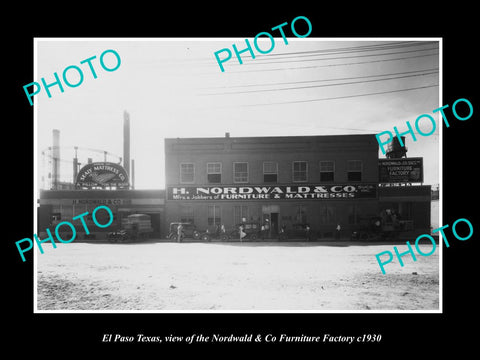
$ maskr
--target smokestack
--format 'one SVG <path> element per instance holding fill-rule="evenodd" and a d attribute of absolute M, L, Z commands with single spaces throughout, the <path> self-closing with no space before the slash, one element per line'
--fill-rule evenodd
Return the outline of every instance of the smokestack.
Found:
<path fill-rule="evenodd" d="M 52 159 L 52 188 L 53 190 L 57 190 L 60 177 L 60 131 L 57 129 L 53 129 L 53 136 Z"/>
<path fill-rule="evenodd" d="M 130 175 L 131 181 L 131 189 L 135 189 L 135 163 L 133 158 L 131 161 L 131 177 Z"/>
<path fill-rule="evenodd" d="M 74 147 L 75 151 L 75 156 L 73 160 L 73 181 L 74 185 L 76 183 L 76 179 L 78 174 L 78 160 L 77 153 L 78 147 L 76 146 Z"/>
<path fill-rule="evenodd" d="M 130 120 L 129 115 L 127 111 L 124 111 L 124 122 L 123 133 L 124 137 L 123 142 L 123 161 L 124 167 L 129 177 L 130 177 Z"/>

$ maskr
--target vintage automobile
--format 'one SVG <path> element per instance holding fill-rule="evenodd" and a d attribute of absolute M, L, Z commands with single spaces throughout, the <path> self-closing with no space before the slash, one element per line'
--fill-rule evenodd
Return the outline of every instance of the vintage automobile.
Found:
<path fill-rule="evenodd" d="M 225 229 L 223 226 L 215 225 L 210 225 L 212 226 L 208 226 L 206 230 L 200 234 L 200 239 L 204 241 L 210 241 L 213 239 L 222 239 L 222 236 L 226 235 L 225 234 Z"/>
<path fill-rule="evenodd" d="M 182 234 L 181 239 L 186 238 L 191 238 L 196 240 L 200 239 L 201 235 L 201 232 L 197 230 L 196 226 L 192 223 L 188 222 L 171 222 L 169 228 L 169 234 L 167 235 L 167 239 L 173 240 L 177 240 L 178 234 L 177 229 L 180 224 L 182 225 Z"/>
<path fill-rule="evenodd" d="M 240 240 L 240 226 L 242 226 L 242 230 L 246 235 L 241 239 L 242 241 L 249 240 L 254 241 L 261 236 L 261 224 L 254 222 L 246 222 L 244 223 L 238 224 L 231 230 L 224 233 L 220 235 L 220 239 L 224 241 L 233 240 Z"/>
<path fill-rule="evenodd" d="M 373 216 L 367 217 L 360 218 L 358 229 L 352 232 L 351 236 L 351 240 L 378 241 L 395 240 L 404 232 L 413 230 L 413 221 L 409 220 L 402 220 L 395 217 L 377 216 Z"/>
<path fill-rule="evenodd" d="M 137 241 L 146 240 L 153 231 L 151 224 L 151 219 L 149 215 L 143 214 L 133 214 L 122 219 L 121 229 L 117 231 L 110 232 L 106 235 L 109 242 L 118 242 Z"/>

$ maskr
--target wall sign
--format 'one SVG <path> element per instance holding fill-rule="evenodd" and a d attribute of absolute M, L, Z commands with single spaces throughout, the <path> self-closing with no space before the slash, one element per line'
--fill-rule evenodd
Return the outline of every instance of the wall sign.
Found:
<path fill-rule="evenodd" d="M 339 184 L 321 185 L 315 184 L 313 185 L 289 185 L 267 186 L 263 185 L 257 186 L 240 186 L 236 185 L 226 186 L 191 186 L 187 187 L 177 186 L 171 186 L 167 188 L 167 200 L 261 200 L 266 199 L 270 200 L 281 199 L 291 200 L 306 199 L 373 199 L 377 197 L 377 184 L 359 184 L 351 185 Z"/>
<path fill-rule="evenodd" d="M 423 182 L 423 158 L 420 157 L 416 158 L 383 159 L 379 159 L 379 182 L 384 183 L 420 182 Z"/>

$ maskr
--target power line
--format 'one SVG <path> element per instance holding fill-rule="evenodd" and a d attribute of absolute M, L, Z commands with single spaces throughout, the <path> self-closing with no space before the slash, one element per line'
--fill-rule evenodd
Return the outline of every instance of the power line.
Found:
<path fill-rule="evenodd" d="M 303 100 L 299 100 L 279 102 L 272 103 L 256 104 L 251 104 L 239 105 L 237 106 L 246 107 L 263 106 L 276 105 L 280 105 L 292 103 L 303 103 L 320 101 L 335 100 L 340 99 L 360 97 L 376 95 L 408 91 L 429 88 L 438 86 L 438 84 L 432 84 L 434 85 L 429 85 L 417 87 L 402 89 L 370 93 L 350 95 L 334 97 L 323 98 Z"/>
<path fill-rule="evenodd" d="M 262 58 L 249 61 L 244 64 L 247 65 L 260 65 L 278 63 L 298 62 L 317 61 L 334 60 L 352 58 L 370 57 L 377 56 L 393 55 L 394 54 L 410 53 L 414 52 L 416 53 L 433 50 L 439 50 L 435 47 L 433 48 L 424 49 L 418 50 L 411 50 L 405 51 L 393 52 L 378 54 L 356 55 L 352 56 L 334 57 L 330 58 L 310 59 L 293 60 L 279 61 L 270 61 L 270 59 Z M 311 56 L 325 56 L 321 54 L 321 55 L 308 55 Z M 331 54 L 326 54 L 329 55 Z"/>
<path fill-rule="evenodd" d="M 375 79 L 359 81 L 355 81 L 340 83 L 328 84 L 305 86 L 301 86 L 285 88 L 268 89 L 252 90 L 248 90 L 218 93 L 210 93 L 204 95 L 223 95 L 245 93 L 265 92 L 272 91 L 297 90 L 299 89 L 314 88 L 336 86 L 347 85 L 365 83 L 382 81 L 419 76 L 424 76 L 439 73 L 437 72 L 429 72 L 429 73 L 398 76 L 391 77 L 383 79 Z"/>
<path fill-rule="evenodd" d="M 375 45 L 376 44 L 352 47 L 348 47 L 329 49 L 324 49 L 304 51 L 299 52 L 273 53 L 266 55 L 266 57 L 274 57 L 289 56 L 293 55 L 293 57 L 309 56 L 313 56 L 313 54 L 326 53 L 350 53 L 370 51 L 374 51 L 390 49 L 395 49 L 414 46 L 431 45 L 437 42 L 412 42 L 410 43 L 400 42 L 397 43 L 389 44 L 388 43 Z"/>
<path fill-rule="evenodd" d="M 298 84 L 331 81 L 348 80 L 374 77 L 378 77 L 395 75 L 399 75 L 415 73 L 426 71 L 433 71 L 438 72 L 439 68 L 429 68 L 431 69 L 426 69 L 409 71 L 393 73 L 383 74 L 378 74 L 359 76 L 353 77 L 335 78 L 329 79 L 307 80 L 303 81 L 281 82 L 274 83 L 256 84 L 235 85 L 227 86 L 222 86 L 203 88 L 206 89 L 231 88 L 246 87 L 270 86 L 277 85 L 283 85 Z"/>
<path fill-rule="evenodd" d="M 274 71 L 281 70 L 297 70 L 314 68 L 329 67 L 349 65 L 363 64 L 383 62 L 400 60 L 417 58 L 424 57 L 434 56 L 439 54 L 427 54 L 429 55 L 424 55 L 410 56 L 397 58 L 377 60 L 373 60 L 361 62 L 357 62 L 343 63 L 336 64 L 318 65 L 302 67 L 298 67 L 280 68 L 251 70 L 237 71 L 230 71 L 230 73 L 258 72 Z"/>

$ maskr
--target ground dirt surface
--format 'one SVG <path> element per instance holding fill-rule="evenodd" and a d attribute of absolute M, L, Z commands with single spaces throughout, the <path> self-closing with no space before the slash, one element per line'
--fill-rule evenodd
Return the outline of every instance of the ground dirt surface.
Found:
<path fill-rule="evenodd" d="M 386 250 L 393 252 L 393 244 L 356 244 L 351 242 L 311 243 L 300 242 L 278 243 L 179 243 L 150 241 L 136 244 L 82 243 L 58 244 L 56 250 L 44 244 L 44 254 L 37 253 L 37 310 L 114 310 L 167 311 L 171 310 L 244 311 L 280 311 L 303 310 L 307 311 L 364 310 L 439 310 L 439 260 L 438 251 L 427 257 L 417 255 L 417 262 L 413 261 L 411 255 L 402 256 L 405 264 L 402 268 L 397 258 L 385 267 L 387 274 L 383 275 L 374 255 Z M 407 251 L 407 245 L 397 244 L 399 252 Z"/>

